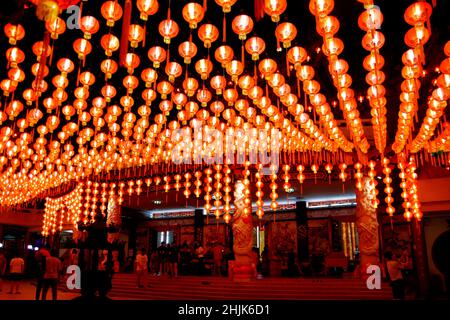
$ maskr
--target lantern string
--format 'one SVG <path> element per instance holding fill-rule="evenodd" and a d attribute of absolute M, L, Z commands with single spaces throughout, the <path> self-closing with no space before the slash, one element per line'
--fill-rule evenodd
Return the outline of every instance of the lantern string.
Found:
<path fill-rule="evenodd" d="M 142 47 L 145 48 L 146 43 L 146 39 L 147 35 L 146 36 L 147 31 L 146 33 L 147 27 L 147 22 L 144 23 L 143 32 L 144 35 L 142 43 Z"/>
<path fill-rule="evenodd" d="M 124 8 L 124 14 L 123 18 L 122 31 L 120 43 L 120 64 L 121 66 L 125 66 L 126 58 L 128 50 L 128 39 L 130 23 L 131 23 L 132 4 L 131 0 L 126 0 Z"/>

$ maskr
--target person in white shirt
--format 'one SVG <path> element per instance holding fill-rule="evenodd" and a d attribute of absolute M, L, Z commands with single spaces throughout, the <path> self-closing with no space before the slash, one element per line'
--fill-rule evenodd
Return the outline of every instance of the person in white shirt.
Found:
<path fill-rule="evenodd" d="M 140 252 L 137 254 L 135 262 L 135 270 L 137 278 L 137 285 L 139 288 L 143 288 L 146 283 L 147 285 L 148 279 L 147 281 L 148 263 L 148 257 L 146 253 L 146 249 L 142 248 Z"/>
<path fill-rule="evenodd" d="M 20 281 L 22 280 L 24 272 L 24 260 L 17 255 L 19 254 L 16 254 L 14 258 L 10 261 L 10 275 L 11 285 L 10 289 L 9 294 L 13 294 L 14 289 L 15 287 L 15 294 L 20 294 L 19 287 L 20 289 Z"/>

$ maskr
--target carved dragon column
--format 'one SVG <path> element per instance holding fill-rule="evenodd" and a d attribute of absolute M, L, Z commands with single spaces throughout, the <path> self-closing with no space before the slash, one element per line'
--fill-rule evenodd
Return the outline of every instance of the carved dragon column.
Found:
<path fill-rule="evenodd" d="M 252 253 L 252 245 L 253 247 L 252 239 L 253 225 L 251 208 L 250 208 L 245 204 L 244 185 L 241 181 L 237 181 L 235 184 L 234 198 L 235 212 L 231 221 L 232 222 L 233 240 L 233 248 L 235 259 L 234 263 L 231 267 L 232 276 L 234 281 L 241 282 L 247 282 L 254 278 L 256 273 L 256 267 L 253 260 Z"/>
<path fill-rule="evenodd" d="M 360 270 L 362 277 L 367 276 L 366 273 L 368 266 L 373 265 L 380 265 L 379 256 L 379 225 L 377 219 L 377 209 L 373 206 L 371 190 L 373 190 L 368 177 L 362 179 L 363 189 L 360 191 L 356 188 L 356 200 L 357 204 L 356 211 L 356 223 L 359 239 L 360 261 Z"/>

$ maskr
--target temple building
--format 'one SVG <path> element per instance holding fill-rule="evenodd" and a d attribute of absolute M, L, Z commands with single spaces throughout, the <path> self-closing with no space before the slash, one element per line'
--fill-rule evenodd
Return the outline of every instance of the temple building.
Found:
<path fill-rule="evenodd" d="M 0 280 L 25 287 L 24 299 L 34 299 L 34 280 L 39 301 L 41 286 L 67 286 L 51 275 L 45 262 L 53 255 L 61 264 L 61 272 L 68 281 L 71 270 L 80 270 L 82 284 L 72 284 L 63 299 L 105 297 L 116 299 L 297 299 L 402 299 L 448 298 L 450 291 L 450 129 L 447 104 L 450 98 L 450 2 L 443 0 L 409 0 L 397 3 L 386 0 L 185 0 L 13 0 L 0 10 L 0 91 Z"/>

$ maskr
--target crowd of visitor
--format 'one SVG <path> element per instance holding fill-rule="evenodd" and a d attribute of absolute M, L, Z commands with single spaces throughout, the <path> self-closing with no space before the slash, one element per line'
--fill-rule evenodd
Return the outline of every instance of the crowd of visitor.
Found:
<path fill-rule="evenodd" d="M 57 300 L 57 287 L 60 279 L 63 274 L 63 268 L 61 260 L 55 250 L 50 251 L 48 247 L 42 247 L 34 256 L 33 266 L 37 269 L 33 272 L 36 276 L 36 287 L 35 300 L 46 300 L 48 290 L 51 289 L 53 300 Z M 3 283 L 7 281 L 10 288 L 7 294 L 21 294 L 20 287 L 22 280 L 24 280 L 26 276 L 26 264 L 24 259 L 17 250 L 12 256 L 9 262 L 4 253 L 0 251 L 0 292 L 3 292 Z"/>
<path fill-rule="evenodd" d="M 129 257 L 128 263 L 123 266 L 122 271 L 136 273 L 136 287 L 143 288 L 148 282 L 148 275 L 155 276 L 166 276 L 170 278 L 176 278 L 180 275 L 205 275 L 228 276 L 228 261 L 235 259 L 231 249 L 217 242 L 206 249 L 197 243 L 189 244 L 185 241 L 179 246 L 163 242 L 154 250 L 149 251 L 145 248 L 141 248 L 135 257 Z M 42 247 L 34 254 L 32 266 L 36 280 L 35 300 L 46 300 L 49 288 L 51 292 L 53 301 L 57 299 L 58 283 L 65 278 L 67 266 L 78 264 L 78 249 L 69 249 L 59 258 L 58 252 L 47 247 Z M 405 293 L 408 289 L 409 278 L 412 268 L 411 260 L 407 254 L 397 255 L 387 251 L 384 256 L 384 266 L 386 279 L 391 286 L 394 299 L 405 299 Z M 32 264 L 15 252 L 8 259 L 0 249 L 0 292 L 2 292 L 5 284 L 10 285 L 7 294 L 21 294 L 20 285 L 25 276 L 27 264 Z M 257 267 L 258 273 L 264 276 L 268 276 L 270 267 L 268 249 L 266 246 L 260 256 L 258 248 L 253 251 L 254 263 Z M 293 250 L 288 254 L 287 265 L 288 276 L 299 276 L 299 270 Z"/>

